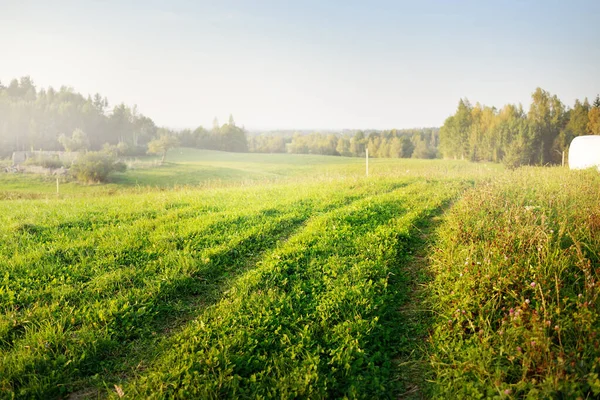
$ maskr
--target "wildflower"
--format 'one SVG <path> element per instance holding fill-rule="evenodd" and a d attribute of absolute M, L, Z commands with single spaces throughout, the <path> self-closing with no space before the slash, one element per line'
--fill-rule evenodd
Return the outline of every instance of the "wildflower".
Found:
<path fill-rule="evenodd" d="M 512 315 L 514 314 L 514 310 L 512 307 L 509 311 L 509 314 Z"/>
<path fill-rule="evenodd" d="M 531 282 L 530 286 L 533 288 L 535 288 L 536 284 L 536 282 Z"/>
<path fill-rule="evenodd" d="M 536 342 L 535 341 L 531 341 L 531 345 L 534 346 L 536 345 Z"/>
<path fill-rule="evenodd" d="M 519 353 L 522 352 L 522 348 L 519 346 L 517 346 L 517 350 Z"/>
<path fill-rule="evenodd" d="M 513 392 L 512 391 L 511 389 L 505 389 L 504 392 L 504 394 L 509 395 Z"/>
<path fill-rule="evenodd" d="M 529 299 L 525 299 L 525 303 L 528 304 L 530 304 L 530 300 Z"/>

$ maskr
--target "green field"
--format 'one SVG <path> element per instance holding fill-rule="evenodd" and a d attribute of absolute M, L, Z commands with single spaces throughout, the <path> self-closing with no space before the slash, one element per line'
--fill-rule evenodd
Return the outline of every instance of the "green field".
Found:
<path fill-rule="evenodd" d="M 240 154 L 182 149 L 170 152 L 167 166 L 154 166 L 150 158 L 133 163 L 134 169 L 114 176 L 112 183 L 92 186 L 62 181 L 57 195 L 55 178 L 0 174 L 0 396 L 7 398 L 97 398 L 110 397 L 145 398 L 276 398 L 581 397 L 600 395 L 598 329 L 598 271 L 600 256 L 600 176 L 594 171 L 573 172 L 560 168 L 526 168 L 510 173 L 497 165 L 433 160 L 372 159 L 368 178 L 361 159 L 323 156 Z"/>

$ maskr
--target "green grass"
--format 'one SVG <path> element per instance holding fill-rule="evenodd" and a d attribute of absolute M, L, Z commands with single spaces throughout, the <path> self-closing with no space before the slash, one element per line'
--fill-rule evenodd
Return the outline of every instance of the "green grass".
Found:
<path fill-rule="evenodd" d="M 469 191 L 452 209 L 439 233 L 439 244 L 433 256 L 432 267 L 435 278 L 430 288 L 429 302 L 438 316 L 431 339 L 431 360 L 434 370 L 435 393 L 442 398 L 520 397 L 533 398 L 586 398 L 600 395 L 599 301 L 600 231 L 600 175 L 595 171 L 570 171 L 559 168 L 529 168 L 502 175 L 492 182 Z"/>
<path fill-rule="evenodd" d="M 145 157 L 129 163 L 132 168 L 124 173 L 115 173 L 108 184 L 87 185 L 63 178 L 60 179 L 59 196 L 56 192 L 56 177 L 25 174 L 12 174 L 0 173 L 0 199 L 27 199 L 84 196 L 99 196 L 146 191 L 150 188 L 168 188 L 197 187 L 208 188 L 260 184 L 286 181 L 301 182 L 315 179 L 325 181 L 360 177 L 365 174 L 364 160 L 356 158 L 308 155 L 269 154 L 247 154 L 183 148 L 171 150 L 165 165 L 159 166 L 156 157 Z M 370 176 L 382 176 L 444 178 L 481 177 L 502 169 L 498 166 L 491 164 L 474 165 L 460 161 L 378 159 L 370 159 Z"/>
<path fill-rule="evenodd" d="M 0 173 L 0 398 L 118 397 L 117 386 L 129 398 L 365 398 L 588 397 L 600 394 L 597 297 L 600 236 L 600 176 L 594 171 L 573 172 L 559 168 L 526 168 L 511 173 L 498 166 L 457 161 L 371 159 L 369 177 L 364 177 L 364 160 L 338 157 L 267 154 L 237 154 L 186 149 L 170 152 L 165 166 L 153 166 L 150 156 L 106 185 L 83 185 L 64 181 L 57 196 L 55 178 Z"/>
<path fill-rule="evenodd" d="M 215 398 L 220 397 L 299 397 L 310 398 L 339 397 L 390 396 L 399 389 L 392 380 L 392 344 L 399 339 L 393 335 L 397 327 L 384 323 L 394 311 L 395 288 L 388 287 L 388 276 L 400 273 L 399 264 L 405 257 L 413 224 L 436 210 L 460 190 L 461 184 L 415 183 L 379 194 L 372 194 L 310 220 L 303 229 L 264 257 L 256 268 L 235 283 L 226 297 L 214 307 L 201 315 L 166 345 L 167 353 L 159 355 L 147 369 L 123 389 L 135 397 Z"/>
<path fill-rule="evenodd" d="M 82 191 L 78 196 L 27 200 L 6 200 L 0 203 L 0 260 L 3 280 L 0 289 L 0 388 L 19 397 L 53 397 L 88 391 L 103 393 L 115 383 L 126 386 L 129 393 L 145 397 L 151 392 L 160 393 L 153 383 L 163 372 L 150 370 L 152 365 L 168 365 L 161 358 L 185 360 L 188 350 L 162 353 L 176 341 L 194 330 L 203 316 L 226 316 L 228 320 L 214 326 L 213 332 L 222 336 L 215 349 L 242 340 L 229 334 L 240 332 L 236 320 L 243 317 L 243 310 L 227 307 L 232 302 L 273 312 L 271 296 L 262 297 L 264 280 L 280 279 L 289 283 L 294 294 L 279 293 L 276 301 L 295 302 L 304 294 L 311 300 L 286 317 L 290 340 L 301 340 L 293 336 L 312 326 L 298 367 L 283 368 L 287 354 L 265 342 L 260 357 L 272 351 L 273 368 L 281 368 L 280 385 L 274 388 L 278 394 L 359 396 L 362 392 L 381 393 L 394 390 L 391 355 L 383 346 L 391 341 L 391 327 L 378 324 L 386 316 L 387 278 L 404 254 L 401 245 L 411 226 L 465 186 L 465 180 L 438 181 L 422 177 L 395 177 L 393 171 L 368 179 L 347 174 L 333 178 L 329 173 L 274 183 L 267 181 L 245 186 L 186 188 L 170 191 L 147 189 L 142 193 L 123 191 L 117 196 L 93 196 Z M 257 388 L 274 383 L 270 370 L 250 369 L 244 372 L 215 371 L 211 379 L 247 379 L 221 391 L 195 384 L 179 386 L 171 395 L 191 393 L 208 396 L 262 393 Z M 365 337 L 356 343 L 348 337 L 319 338 L 349 318 L 355 320 L 351 333 Z M 308 380 L 303 387 L 291 387 L 304 367 L 313 371 L 321 387 Z M 344 363 L 328 373 L 320 357 L 331 357 L 337 352 Z M 340 315 L 335 309 L 341 300 L 359 303 Z M 371 349 L 351 371 L 345 364 L 363 352 L 362 348 Z M 363 373 L 362 382 L 352 383 L 353 376 Z M 330 295 L 332 303 L 327 310 L 321 308 Z M 354 355 L 346 355 L 346 346 L 351 346 Z M 276 322 L 261 328 L 258 320 L 257 334 Z M 318 275 L 327 267 L 331 276 Z M 140 374 L 140 365 L 152 372 Z M 373 259 L 362 260 L 370 252 Z M 244 333 L 252 341 L 252 331 Z"/>

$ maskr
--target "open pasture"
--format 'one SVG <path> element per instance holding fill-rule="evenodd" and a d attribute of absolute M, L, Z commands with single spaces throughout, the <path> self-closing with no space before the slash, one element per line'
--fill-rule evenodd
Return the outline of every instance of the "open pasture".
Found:
<path fill-rule="evenodd" d="M 64 184 L 65 191 L 58 195 L 45 188 L 47 180 L 25 176 L 2 177 L 0 211 L 0 394 L 9 398 L 119 397 L 121 391 L 129 398 L 232 398 L 281 397 L 285 398 L 443 396 L 455 393 L 465 396 L 587 395 L 597 393 L 598 325 L 597 285 L 600 178 L 592 171 L 573 172 L 559 168 L 525 168 L 511 173 L 496 166 L 463 162 L 373 159 L 368 179 L 360 160 L 317 156 L 245 155 L 181 149 L 173 153 L 167 166 L 126 171 L 107 185 Z M 22 186 L 27 179 L 38 183 Z"/>

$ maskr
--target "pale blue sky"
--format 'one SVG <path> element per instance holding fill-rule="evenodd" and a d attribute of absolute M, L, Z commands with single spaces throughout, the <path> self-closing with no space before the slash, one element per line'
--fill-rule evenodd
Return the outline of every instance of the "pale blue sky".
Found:
<path fill-rule="evenodd" d="M 593 97 L 600 92 L 600 1 L 432 1 L 172 1 L 120 1 L 106 0 L 52 1 L 0 0 L 0 80 L 5 84 L 12 78 L 29 74 L 39 87 L 68 85 L 85 94 L 99 92 L 115 103 L 137 104 L 140 111 L 154 119 L 157 124 L 178 127 L 210 126 L 215 115 L 224 123 L 230 113 L 247 128 L 403 128 L 440 125 L 453 112 L 460 97 L 496 106 L 520 102 L 528 108 L 531 93 L 539 86 L 559 96 L 569 106 L 576 98 Z"/>

